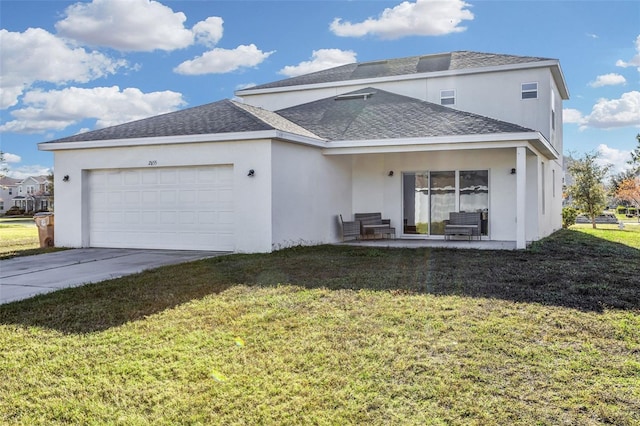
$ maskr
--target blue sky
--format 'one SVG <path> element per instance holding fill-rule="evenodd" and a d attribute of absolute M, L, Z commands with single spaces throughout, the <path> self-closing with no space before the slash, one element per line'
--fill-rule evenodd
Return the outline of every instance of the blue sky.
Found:
<path fill-rule="evenodd" d="M 53 167 L 53 154 L 37 151 L 37 143 L 84 131 L 233 97 L 238 89 L 345 63 L 463 50 L 555 58 L 559 59 L 570 91 L 570 100 L 564 102 L 564 152 L 578 155 L 595 150 L 619 172 L 636 146 L 635 135 L 640 132 L 640 1 L 490 1 L 486 0 L 340 1 L 202 1 L 96 0 L 80 2 L 12 0 L 0 0 L 0 139 L 11 177 L 45 173 Z"/>

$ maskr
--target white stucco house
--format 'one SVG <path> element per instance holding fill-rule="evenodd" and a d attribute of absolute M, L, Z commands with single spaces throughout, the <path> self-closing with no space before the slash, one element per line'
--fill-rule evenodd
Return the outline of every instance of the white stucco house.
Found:
<path fill-rule="evenodd" d="M 460 51 L 447 53 L 351 64 L 241 90 L 235 94 L 243 101 L 226 100 L 39 144 L 39 149 L 54 152 L 56 188 L 56 245 L 72 247 L 123 247 L 265 252 L 292 245 L 340 242 L 337 214 L 348 220 L 356 212 L 381 212 L 397 230 L 397 238 L 443 239 L 442 222 L 451 211 L 482 211 L 482 239 L 514 242 L 518 249 L 561 228 L 562 182 L 562 103 L 569 95 L 558 59 Z"/>

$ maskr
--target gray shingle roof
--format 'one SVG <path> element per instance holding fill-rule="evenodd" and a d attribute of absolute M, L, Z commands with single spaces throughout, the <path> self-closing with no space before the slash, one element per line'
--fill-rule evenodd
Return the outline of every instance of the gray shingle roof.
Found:
<path fill-rule="evenodd" d="M 263 89 L 336 82 L 369 78 L 373 78 L 416 74 L 420 73 L 467 69 L 529 63 L 552 60 L 548 58 L 499 54 L 464 51 L 456 51 L 448 53 L 422 56 L 417 56 L 379 61 L 356 63 L 349 64 L 295 77 L 268 83 L 252 87 L 246 90 Z"/>
<path fill-rule="evenodd" d="M 280 130 L 311 137 L 318 137 L 268 110 L 241 104 L 230 100 L 222 100 L 217 102 L 173 112 L 101 129 L 55 140 L 47 143 L 143 138 L 170 136 L 195 135 L 270 130 Z"/>
<path fill-rule="evenodd" d="M 303 136 L 331 141 L 340 140 L 365 140 L 449 136 L 479 134 L 533 132 L 524 127 L 373 88 L 369 88 L 288 108 L 274 112 L 229 100 L 221 101 L 55 140 L 47 143 L 52 143 L 193 135 L 234 133 L 269 130 L 278 130 Z"/>
<path fill-rule="evenodd" d="M 534 131 L 521 126 L 466 112 L 373 88 L 367 88 L 336 97 L 328 98 L 276 111 L 280 115 L 305 128 L 324 139 L 331 141 L 342 140 L 365 140 L 449 136 L 476 134 L 517 133 Z"/>

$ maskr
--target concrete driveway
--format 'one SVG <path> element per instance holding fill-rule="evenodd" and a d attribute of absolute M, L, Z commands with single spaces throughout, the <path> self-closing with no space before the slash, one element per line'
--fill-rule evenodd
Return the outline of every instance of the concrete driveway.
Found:
<path fill-rule="evenodd" d="M 58 290 L 64 288 L 78 286 L 89 283 L 94 283 L 136 273 L 166 265 L 175 264 L 228 254 L 223 252 L 158 250 L 119 249 L 86 248 L 84 249 L 74 249 L 46 254 L 14 258 L 0 261 L 0 304 L 7 303 Z"/>

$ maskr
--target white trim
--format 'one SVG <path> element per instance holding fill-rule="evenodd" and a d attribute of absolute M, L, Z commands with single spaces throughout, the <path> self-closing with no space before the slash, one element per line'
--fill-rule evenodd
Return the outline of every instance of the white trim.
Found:
<path fill-rule="evenodd" d="M 507 148 L 523 146 L 538 152 L 543 156 L 553 159 L 559 159 L 559 154 L 540 132 L 523 132 L 523 133 L 447 136 L 420 138 L 407 138 L 349 141 L 338 141 L 328 142 L 322 154 L 329 155 L 404 152 L 447 150 L 477 149 L 492 148 Z"/>
<path fill-rule="evenodd" d="M 233 94 L 238 97 L 263 94 L 308 90 L 326 88 L 335 88 L 348 86 L 372 84 L 385 82 L 415 80 L 418 79 L 464 75 L 525 69 L 541 68 L 550 67 L 554 76 L 562 85 L 559 89 L 564 99 L 568 99 L 569 97 L 564 77 L 558 59 L 517 64 L 451 70 L 401 75 L 362 79 L 345 80 L 308 84 L 303 84 L 256 89 L 248 88 L 237 91 Z"/>
<path fill-rule="evenodd" d="M 277 130 L 266 130 L 264 131 L 240 132 L 171 136 L 140 138 L 118 139 L 87 141 L 55 142 L 44 142 L 38 144 L 38 149 L 42 151 L 47 151 L 119 147 L 142 146 L 177 144 L 212 142 L 221 142 L 262 139 L 276 139 L 289 141 L 322 148 L 326 147 L 327 143 L 323 140 Z"/>
<path fill-rule="evenodd" d="M 516 150 L 516 249 L 526 249 L 526 176 L 527 172 L 526 159 L 526 150 L 522 147 L 518 147 Z"/>

